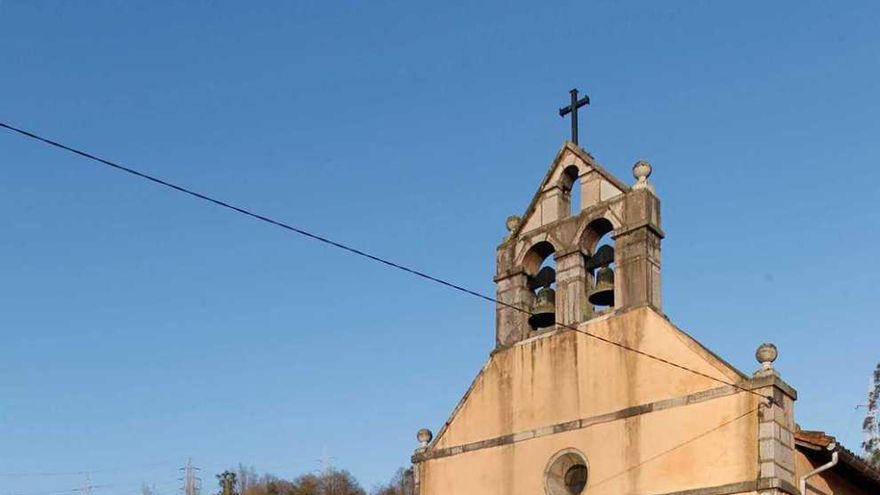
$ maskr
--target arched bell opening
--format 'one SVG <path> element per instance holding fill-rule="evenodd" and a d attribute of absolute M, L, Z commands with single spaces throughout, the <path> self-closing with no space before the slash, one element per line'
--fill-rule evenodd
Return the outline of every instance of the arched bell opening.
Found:
<path fill-rule="evenodd" d="M 528 323 L 532 330 L 537 331 L 554 326 L 556 322 L 556 265 L 554 256 L 555 248 L 548 241 L 541 241 L 531 248 L 524 258 L 523 267 L 527 276 L 527 286 L 534 296 L 529 312 Z"/>
<path fill-rule="evenodd" d="M 580 213 L 581 207 L 581 190 L 580 171 L 576 165 L 571 165 L 564 169 L 560 179 L 560 188 L 563 194 L 563 199 L 568 208 L 568 215 L 574 216 Z"/>
<path fill-rule="evenodd" d="M 614 307 L 615 303 L 615 255 L 614 242 L 611 238 L 613 227 L 610 221 L 604 218 L 600 218 L 591 222 L 584 233 L 582 245 L 587 284 L 586 290 L 588 303 L 594 314 L 603 312 Z"/>

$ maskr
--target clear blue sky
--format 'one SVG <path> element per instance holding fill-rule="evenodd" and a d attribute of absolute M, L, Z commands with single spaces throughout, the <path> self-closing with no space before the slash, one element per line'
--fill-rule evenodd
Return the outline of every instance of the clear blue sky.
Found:
<path fill-rule="evenodd" d="M 602 164 L 629 182 L 632 162 L 648 158 L 664 205 L 664 308 L 673 321 L 746 372 L 755 370 L 754 349 L 765 340 L 780 346 L 779 370 L 800 392 L 796 415 L 805 428 L 827 429 L 855 449 L 871 370 L 880 357 L 877 317 L 880 165 L 880 83 L 880 5 L 876 2 L 521 2 L 164 2 L 4 0 L 0 5 L 0 118 L 489 293 L 493 292 L 494 252 L 509 214 L 521 214 L 569 128 L 556 112 L 574 85 L 591 95 L 581 141 Z M 323 451 L 371 487 L 409 461 L 418 427 L 439 428 L 494 346 L 492 306 L 2 132 L 0 141 L 0 492 L 42 493 L 79 487 L 82 476 L 11 477 L 7 474 L 91 470 L 96 495 L 133 493 L 142 480 L 156 484 L 165 495 L 179 487 L 177 470 L 190 455 L 213 490 L 213 474 L 240 461 L 285 476 L 315 469 Z"/>

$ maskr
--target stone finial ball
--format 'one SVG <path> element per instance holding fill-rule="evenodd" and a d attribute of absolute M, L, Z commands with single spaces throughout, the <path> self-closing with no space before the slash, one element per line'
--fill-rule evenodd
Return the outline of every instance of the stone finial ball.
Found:
<path fill-rule="evenodd" d="M 518 227 L 522 220 L 518 215 L 512 215 L 507 218 L 506 223 L 506 227 L 508 231 L 512 232 Z"/>
<path fill-rule="evenodd" d="M 634 165 L 632 171 L 635 178 L 641 182 L 647 179 L 651 175 L 652 171 L 652 167 L 648 161 L 642 160 L 638 160 Z"/>
<path fill-rule="evenodd" d="M 428 428 L 423 428 L 418 431 L 417 435 L 417 439 L 422 446 L 426 446 L 430 443 L 433 438 L 433 433 Z"/>
<path fill-rule="evenodd" d="M 775 361 L 778 356 L 778 352 L 777 348 L 774 344 L 770 343 L 765 343 L 760 345 L 756 351 L 755 357 L 759 363 L 771 363 Z"/>

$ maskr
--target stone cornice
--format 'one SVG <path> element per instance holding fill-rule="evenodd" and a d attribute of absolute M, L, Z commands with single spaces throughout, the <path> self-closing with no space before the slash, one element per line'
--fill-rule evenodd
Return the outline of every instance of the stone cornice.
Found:
<path fill-rule="evenodd" d="M 742 387 L 752 390 L 769 387 L 776 387 L 795 401 L 797 398 L 797 391 L 791 386 L 781 379 L 778 375 L 771 374 L 767 375 L 759 376 L 749 379 L 742 383 Z"/>

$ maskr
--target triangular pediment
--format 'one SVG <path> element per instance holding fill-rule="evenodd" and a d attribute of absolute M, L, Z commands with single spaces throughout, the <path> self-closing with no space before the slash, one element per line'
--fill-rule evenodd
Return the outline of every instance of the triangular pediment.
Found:
<path fill-rule="evenodd" d="M 551 432 L 560 426 L 642 408 L 649 413 L 653 404 L 679 401 L 683 405 L 692 402 L 694 397 L 710 400 L 716 392 L 724 396 L 734 395 L 738 390 L 723 384 L 742 382 L 746 376 L 669 322 L 663 315 L 648 307 L 644 307 L 594 320 L 581 327 L 590 333 L 698 371 L 693 373 L 645 357 L 578 332 L 562 329 L 525 340 L 492 355 L 431 445 L 431 450 L 440 453 L 469 448 L 532 432 Z"/>
<path fill-rule="evenodd" d="M 571 172 L 575 170 L 582 187 L 580 210 L 630 191 L 630 187 L 601 166 L 588 152 L 571 142 L 566 140 L 556 155 L 516 228 L 511 232 L 514 237 L 556 220 L 568 214 L 568 212 L 559 211 L 559 203 L 555 196 L 564 192 L 560 190 L 566 182 L 571 181 Z"/>

